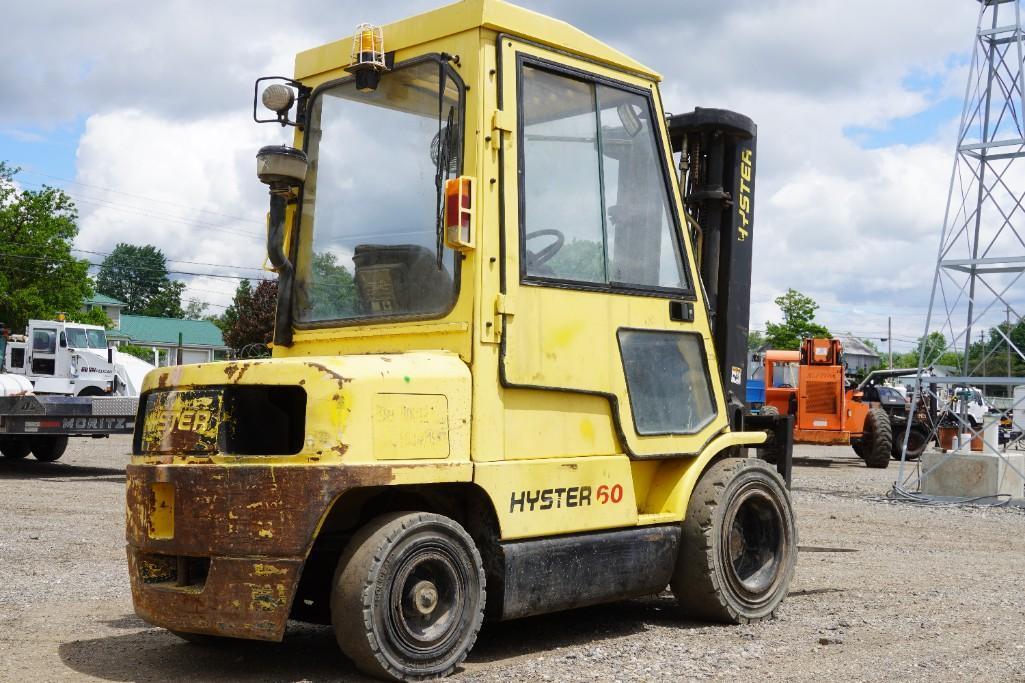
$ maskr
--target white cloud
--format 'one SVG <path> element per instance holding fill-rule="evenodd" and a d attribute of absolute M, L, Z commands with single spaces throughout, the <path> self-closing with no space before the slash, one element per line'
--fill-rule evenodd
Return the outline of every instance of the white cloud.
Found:
<path fill-rule="evenodd" d="M 133 109 L 89 117 L 78 150 L 78 181 L 90 187 L 77 195 L 90 200 L 79 204 L 82 216 L 77 244 L 82 249 L 107 253 L 117 242 L 151 244 L 161 249 L 169 259 L 243 267 L 238 269 L 173 263 L 171 269 L 192 272 L 217 272 L 228 275 L 267 276 L 251 269 L 261 267 L 264 257 L 264 217 L 267 204 L 265 187 L 255 177 L 255 155 L 260 146 L 285 142 L 281 128 L 240 124 L 235 116 L 221 115 L 190 122 L 168 120 Z M 190 286 L 190 296 L 217 304 L 229 303 L 237 281 L 217 278 L 197 278 Z"/>

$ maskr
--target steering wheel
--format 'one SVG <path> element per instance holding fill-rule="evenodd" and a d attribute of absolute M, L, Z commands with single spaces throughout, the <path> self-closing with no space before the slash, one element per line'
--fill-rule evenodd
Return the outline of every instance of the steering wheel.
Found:
<path fill-rule="evenodd" d="M 543 229 L 525 234 L 525 242 L 536 238 L 545 237 L 553 237 L 554 241 L 537 252 L 526 251 L 526 258 L 528 271 L 546 263 L 554 257 L 561 249 L 565 243 L 565 236 L 561 231 L 554 229 Z"/>
<path fill-rule="evenodd" d="M 777 385 L 777 388 L 794 388 L 793 385 L 784 383 L 784 384 Z"/>

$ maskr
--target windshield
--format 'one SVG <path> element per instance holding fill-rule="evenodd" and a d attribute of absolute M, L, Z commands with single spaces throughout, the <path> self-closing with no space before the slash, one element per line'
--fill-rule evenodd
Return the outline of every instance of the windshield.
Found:
<path fill-rule="evenodd" d="M 104 330 L 89 329 L 86 330 L 90 348 L 106 349 L 107 345 L 107 342 Z"/>
<path fill-rule="evenodd" d="M 454 254 L 440 243 L 438 228 L 438 183 L 459 173 L 462 144 L 460 88 L 448 66 L 433 60 L 402 66 L 383 74 L 376 91 L 359 92 L 351 80 L 318 93 L 311 106 L 307 139 L 310 168 L 304 192 L 298 253 L 294 312 L 298 323 L 360 318 L 438 316 L 451 309 L 457 289 Z"/>
<path fill-rule="evenodd" d="M 92 329 L 86 329 L 74 327 L 65 327 L 67 345 L 72 348 L 89 348 L 104 349 L 108 346 L 104 330 Z"/>
<path fill-rule="evenodd" d="M 84 348 L 88 347 L 88 340 L 85 329 L 79 328 L 67 327 L 65 330 L 67 342 L 67 346 L 74 348 Z"/>

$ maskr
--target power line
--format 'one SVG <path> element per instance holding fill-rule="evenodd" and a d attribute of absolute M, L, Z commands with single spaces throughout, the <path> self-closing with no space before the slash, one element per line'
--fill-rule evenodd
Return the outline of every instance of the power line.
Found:
<path fill-rule="evenodd" d="M 46 178 L 98 190 L 114 193 L 147 201 L 197 211 L 235 220 L 240 222 L 260 224 L 258 221 L 191 206 L 175 202 L 122 191 L 107 187 L 84 183 L 36 171 L 31 171 L 21 168 L 19 172 Z"/>
<path fill-rule="evenodd" d="M 104 199 L 89 197 L 65 191 L 68 196 L 77 203 L 84 203 L 154 220 L 159 220 L 171 223 L 210 230 L 243 237 L 262 237 L 261 233 L 228 228 L 221 225 L 185 219 L 175 215 L 158 213 L 139 206 L 120 204 Z M 41 184 L 24 180 L 24 184 L 39 187 L 46 187 Z"/>
<path fill-rule="evenodd" d="M 165 258 L 166 262 L 180 263 L 229 269 L 250 270 L 255 270 L 264 271 L 265 269 L 261 267 L 240 266 L 236 265 L 199 262 Z M 112 255 L 110 252 L 100 252 L 71 247 L 71 251 L 106 257 Z"/>
<path fill-rule="evenodd" d="M 274 279 L 228 275 L 212 273 L 200 273 L 188 271 L 153 268 L 142 266 L 136 266 L 131 269 L 137 271 L 159 272 L 197 277 L 208 277 L 220 279 L 262 281 Z M 0 252 L 0 257 L 30 260 L 43 261 L 52 264 L 63 262 L 68 263 L 68 259 L 56 259 L 52 257 L 13 254 L 9 252 Z M 99 268 L 104 264 L 85 261 L 88 266 Z M 108 267 L 124 271 L 124 268 L 108 265 Z M 78 259 L 71 259 L 72 262 Z"/>

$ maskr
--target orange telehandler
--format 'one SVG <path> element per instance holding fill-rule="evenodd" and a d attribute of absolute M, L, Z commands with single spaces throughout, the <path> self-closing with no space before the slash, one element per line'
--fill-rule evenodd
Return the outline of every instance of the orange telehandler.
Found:
<path fill-rule="evenodd" d="M 918 458 L 930 440 L 929 418 L 924 409 L 911 410 L 903 396 L 874 383 L 875 372 L 857 387 L 847 388 L 842 344 L 838 339 L 804 339 L 799 351 L 767 350 L 763 357 L 765 397 L 761 415 L 794 415 L 794 442 L 825 445 L 850 445 L 870 468 L 887 468 L 891 458 L 899 458 L 907 421 L 912 421 L 907 451 L 909 460 Z M 767 449 L 766 457 L 772 461 L 771 449 Z"/>

